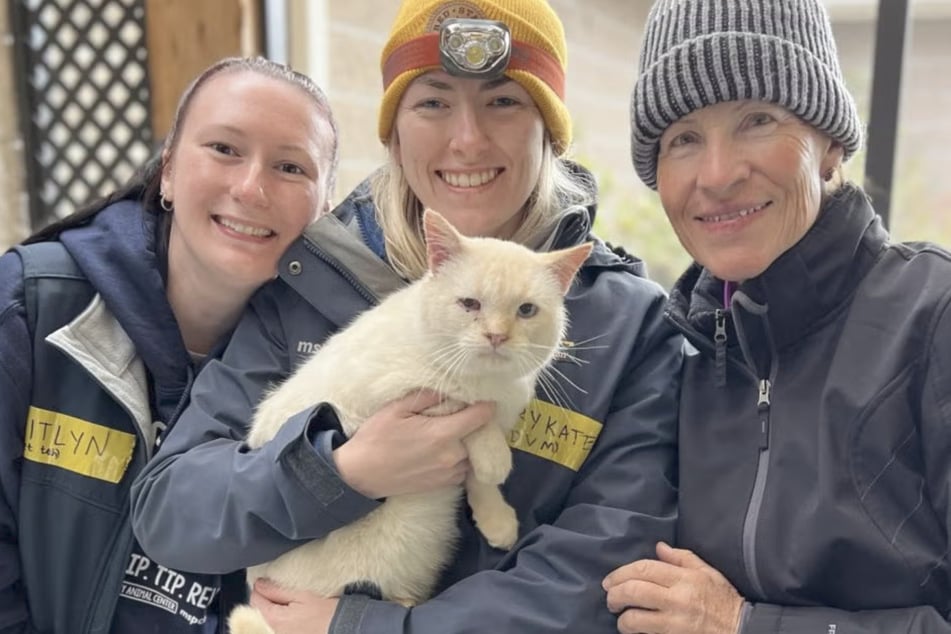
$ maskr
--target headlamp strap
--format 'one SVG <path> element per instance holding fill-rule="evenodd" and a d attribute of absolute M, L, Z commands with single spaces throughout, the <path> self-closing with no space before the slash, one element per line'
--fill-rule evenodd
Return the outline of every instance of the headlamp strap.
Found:
<path fill-rule="evenodd" d="M 389 56 L 383 65 L 383 82 L 384 90 L 402 73 L 411 69 L 427 69 L 441 67 L 439 44 L 440 33 L 430 32 L 409 41 L 396 48 Z M 565 86 L 565 78 L 559 62 L 545 50 L 527 43 L 513 40 L 511 56 L 506 70 L 519 70 L 528 72 L 538 77 L 551 88 L 560 99 L 564 100 Z"/>

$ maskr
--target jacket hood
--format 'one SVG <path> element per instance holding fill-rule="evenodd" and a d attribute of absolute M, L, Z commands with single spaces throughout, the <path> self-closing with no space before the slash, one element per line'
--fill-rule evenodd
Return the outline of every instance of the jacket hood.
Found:
<path fill-rule="evenodd" d="M 163 273 L 167 264 L 157 250 L 157 218 L 144 210 L 138 201 L 122 200 L 108 206 L 94 216 L 89 224 L 69 229 L 61 234 L 59 238 L 84 274 L 102 297 L 106 305 L 130 338 L 152 377 L 156 388 L 156 400 L 161 407 L 166 399 L 177 401 L 188 382 L 191 360 L 181 336 L 178 325 L 166 295 Z"/>
<path fill-rule="evenodd" d="M 816 221 L 801 240 L 775 260 L 761 275 L 742 282 L 735 291 L 758 304 L 769 306 L 769 319 L 779 347 L 796 340 L 848 298 L 880 255 L 888 239 L 888 235 L 861 188 L 846 184 L 825 202 Z M 686 324 L 703 334 L 712 336 L 716 310 L 724 308 L 722 296 L 723 282 L 695 262 L 674 285 L 668 303 L 668 312 L 674 320 Z"/>

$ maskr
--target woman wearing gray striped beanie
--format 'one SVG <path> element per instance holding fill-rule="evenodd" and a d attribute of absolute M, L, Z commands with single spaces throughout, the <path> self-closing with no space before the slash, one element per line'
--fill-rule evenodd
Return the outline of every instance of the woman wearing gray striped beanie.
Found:
<path fill-rule="evenodd" d="M 697 351 L 685 360 L 679 421 L 679 514 L 676 544 L 657 544 L 657 559 L 635 561 L 614 571 L 604 579 L 608 609 L 617 614 L 620 633 L 951 633 L 951 546 L 951 253 L 931 244 L 892 243 L 863 190 L 838 176 L 840 165 L 861 147 L 863 133 L 854 103 L 843 80 L 828 15 L 818 0 L 657 0 L 649 14 L 631 108 L 633 161 L 638 176 L 657 193 L 682 244 L 695 261 L 672 289 L 666 314 Z"/>

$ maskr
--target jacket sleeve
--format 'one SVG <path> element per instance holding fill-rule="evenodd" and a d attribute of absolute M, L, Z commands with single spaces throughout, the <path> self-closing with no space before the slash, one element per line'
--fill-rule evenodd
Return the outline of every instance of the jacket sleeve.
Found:
<path fill-rule="evenodd" d="M 931 326 L 930 349 L 922 364 L 920 422 L 928 494 L 937 516 L 945 518 L 945 535 L 951 535 L 951 395 L 951 291 L 949 291 L 936 318 Z M 845 632 L 857 634 L 891 634 L 897 632 L 908 634 L 951 634 L 950 615 L 942 615 L 932 606 L 924 606 L 852 612 L 822 607 L 788 607 L 764 604 L 753 604 L 746 615 L 740 634 L 781 633 Z M 945 566 L 945 561 L 941 560 L 935 564 Z"/>
<path fill-rule="evenodd" d="M 683 340 L 663 322 L 660 297 L 641 324 L 632 318 L 628 327 L 641 329 L 635 348 L 612 398 L 612 407 L 596 445 L 578 475 L 565 505 L 552 525 L 541 525 L 523 537 L 498 569 L 480 571 L 466 578 L 425 603 L 410 609 L 395 604 L 351 595 L 342 597 L 329 632 L 333 634 L 483 634 L 487 632 L 530 634 L 569 632 L 591 634 L 616 633 L 616 617 L 608 611 L 601 581 L 608 572 L 624 562 L 653 555 L 657 540 L 673 540 L 676 515 L 676 423 Z"/>
<path fill-rule="evenodd" d="M 945 634 L 951 632 L 951 625 L 931 606 L 850 612 L 826 607 L 791 607 L 767 604 L 752 604 L 745 617 L 739 634 L 805 634 L 835 632 L 854 634 L 893 634 L 899 632 L 906 634 Z"/>
<path fill-rule="evenodd" d="M 32 384 L 32 350 L 23 302 L 22 267 L 18 256 L 9 252 L 0 259 L 0 634 L 34 632 L 29 622 L 29 614 L 21 578 L 18 539 L 18 505 L 20 485 L 20 467 L 24 446 L 24 430 Z"/>
<path fill-rule="evenodd" d="M 290 365 L 275 303 L 263 291 L 254 298 L 220 360 L 211 361 L 198 376 L 192 389 L 190 403 L 164 438 L 160 450 L 132 486 L 132 528 L 146 554 L 172 568 L 203 573 L 225 573 L 271 560 L 304 541 L 317 538 L 366 514 L 379 504 L 351 490 L 339 477 L 331 460 L 332 431 L 313 432 L 320 422 L 320 408 L 293 416 L 274 439 L 259 449 L 249 450 L 243 441 L 255 406 L 265 390 L 287 376 Z"/>

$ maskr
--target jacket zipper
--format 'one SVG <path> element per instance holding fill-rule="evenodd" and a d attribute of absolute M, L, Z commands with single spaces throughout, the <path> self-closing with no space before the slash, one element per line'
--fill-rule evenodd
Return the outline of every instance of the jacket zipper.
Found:
<path fill-rule="evenodd" d="M 764 496 L 769 463 L 769 421 L 771 402 L 771 383 L 769 379 L 760 379 L 758 386 L 757 410 L 759 426 L 759 452 L 755 479 L 752 493 L 743 526 L 742 544 L 744 565 L 749 579 L 757 595 L 761 597 L 765 596 L 758 572 L 756 556 L 756 540 L 759 516 Z"/>
<path fill-rule="evenodd" d="M 758 519 L 764 497 L 769 461 L 769 438 L 772 383 L 769 379 L 758 378 L 745 364 L 737 364 L 746 374 L 757 381 L 757 401 L 756 405 L 759 427 L 757 431 L 759 452 L 753 489 L 744 520 L 742 538 L 742 552 L 745 571 L 755 591 L 761 597 L 765 596 L 757 569 L 755 547 Z M 693 327 L 680 319 L 668 310 L 665 316 L 686 335 L 693 334 L 692 341 L 697 348 L 704 348 L 714 353 L 718 369 L 721 353 L 725 377 L 727 337 L 725 322 L 725 311 L 718 309 L 714 312 L 716 320 L 713 345 Z M 718 335 L 722 337 L 722 341 L 718 341 Z"/>
<path fill-rule="evenodd" d="M 716 309 L 715 314 L 715 330 L 714 337 L 715 359 L 716 385 L 721 388 L 726 385 L 726 355 L 727 345 L 726 312 L 722 309 Z"/>

